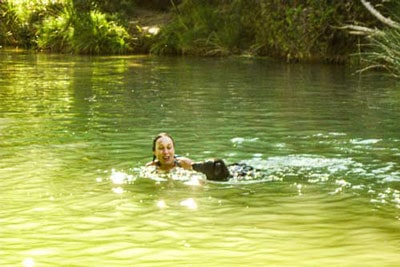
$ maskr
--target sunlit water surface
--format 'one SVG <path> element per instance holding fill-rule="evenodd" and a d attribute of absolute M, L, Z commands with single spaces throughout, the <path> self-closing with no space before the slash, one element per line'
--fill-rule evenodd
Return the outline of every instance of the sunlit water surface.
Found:
<path fill-rule="evenodd" d="M 65 55 L 49 55 L 1 50 L 0 55 L 0 233 L 0 266 L 299 266 L 400 266 L 400 89 L 397 83 L 378 74 L 360 77 L 342 66 L 304 65 L 286 65 L 262 59 L 231 58 L 227 59 L 164 58 L 154 57 L 76 57 Z M 259 169 L 262 175 L 252 179 L 234 179 L 225 183 L 207 182 L 202 175 L 178 171 L 162 178 L 148 173 L 141 167 L 151 159 L 151 143 L 154 136 L 163 131 L 171 132 L 176 142 L 176 152 L 196 160 L 223 158 L 227 163 L 242 162 Z"/>

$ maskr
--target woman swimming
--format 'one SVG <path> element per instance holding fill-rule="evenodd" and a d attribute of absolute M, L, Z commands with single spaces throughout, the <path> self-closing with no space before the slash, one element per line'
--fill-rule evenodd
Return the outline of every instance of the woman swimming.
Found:
<path fill-rule="evenodd" d="M 152 149 L 153 153 L 153 160 L 145 165 L 148 166 L 156 166 L 156 168 L 167 172 L 171 170 L 176 167 L 180 167 L 188 170 L 192 170 L 192 166 L 193 162 L 191 159 L 184 157 L 179 157 L 175 155 L 175 146 L 173 138 L 169 134 L 165 133 L 161 133 L 155 137 L 153 141 L 153 145 Z"/>
<path fill-rule="evenodd" d="M 209 160 L 202 162 L 194 162 L 188 158 L 175 155 L 175 144 L 173 138 L 169 134 L 165 133 L 160 133 L 154 138 L 153 143 L 152 152 L 153 150 L 153 160 L 145 165 L 147 166 L 155 166 L 156 169 L 168 172 L 177 167 L 179 167 L 188 170 L 192 170 L 203 173 L 205 174 L 208 180 L 226 181 L 229 179 L 230 173 L 223 160 Z"/>

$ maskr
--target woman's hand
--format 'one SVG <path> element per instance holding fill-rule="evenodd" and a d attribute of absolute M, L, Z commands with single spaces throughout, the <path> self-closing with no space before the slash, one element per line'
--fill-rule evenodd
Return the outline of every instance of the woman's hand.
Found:
<path fill-rule="evenodd" d="M 179 166 L 184 169 L 188 170 L 192 170 L 192 166 L 193 162 L 191 159 L 183 157 L 180 157 L 176 158 L 176 161 L 178 165 Z"/>

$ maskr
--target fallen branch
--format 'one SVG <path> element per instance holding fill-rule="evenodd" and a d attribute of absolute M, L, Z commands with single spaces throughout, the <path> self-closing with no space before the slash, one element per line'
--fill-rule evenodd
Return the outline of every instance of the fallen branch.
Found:
<path fill-rule="evenodd" d="M 384 34 L 384 32 L 380 30 L 376 29 L 372 29 L 367 27 L 355 25 L 345 25 L 340 27 L 336 27 L 334 28 L 346 30 L 350 30 L 349 32 L 350 34 L 359 35 L 369 35 L 367 36 L 376 35 L 383 36 Z"/>
<path fill-rule="evenodd" d="M 360 0 L 361 2 L 371 14 L 375 16 L 378 20 L 387 25 L 394 28 L 399 29 L 400 29 L 400 24 L 394 21 L 389 18 L 384 17 L 381 13 L 374 8 L 370 3 L 364 0 Z"/>
<path fill-rule="evenodd" d="M 376 64 L 378 65 L 371 65 L 364 68 L 356 71 L 356 73 L 362 73 L 366 71 L 371 69 L 375 69 L 380 68 L 387 69 L 384 65 L 380 64 Z"/>

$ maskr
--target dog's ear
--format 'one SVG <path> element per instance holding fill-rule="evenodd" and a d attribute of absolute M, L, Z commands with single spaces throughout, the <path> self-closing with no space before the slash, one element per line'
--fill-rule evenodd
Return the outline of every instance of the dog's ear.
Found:
<path fill-rule="evenodd" d="M 227 181 L 230 175 L 229 171 L 223 160 L 219 159 L 215 160 L 214 161 L 214 174 L 211 180 L 223 181 Z"/>

